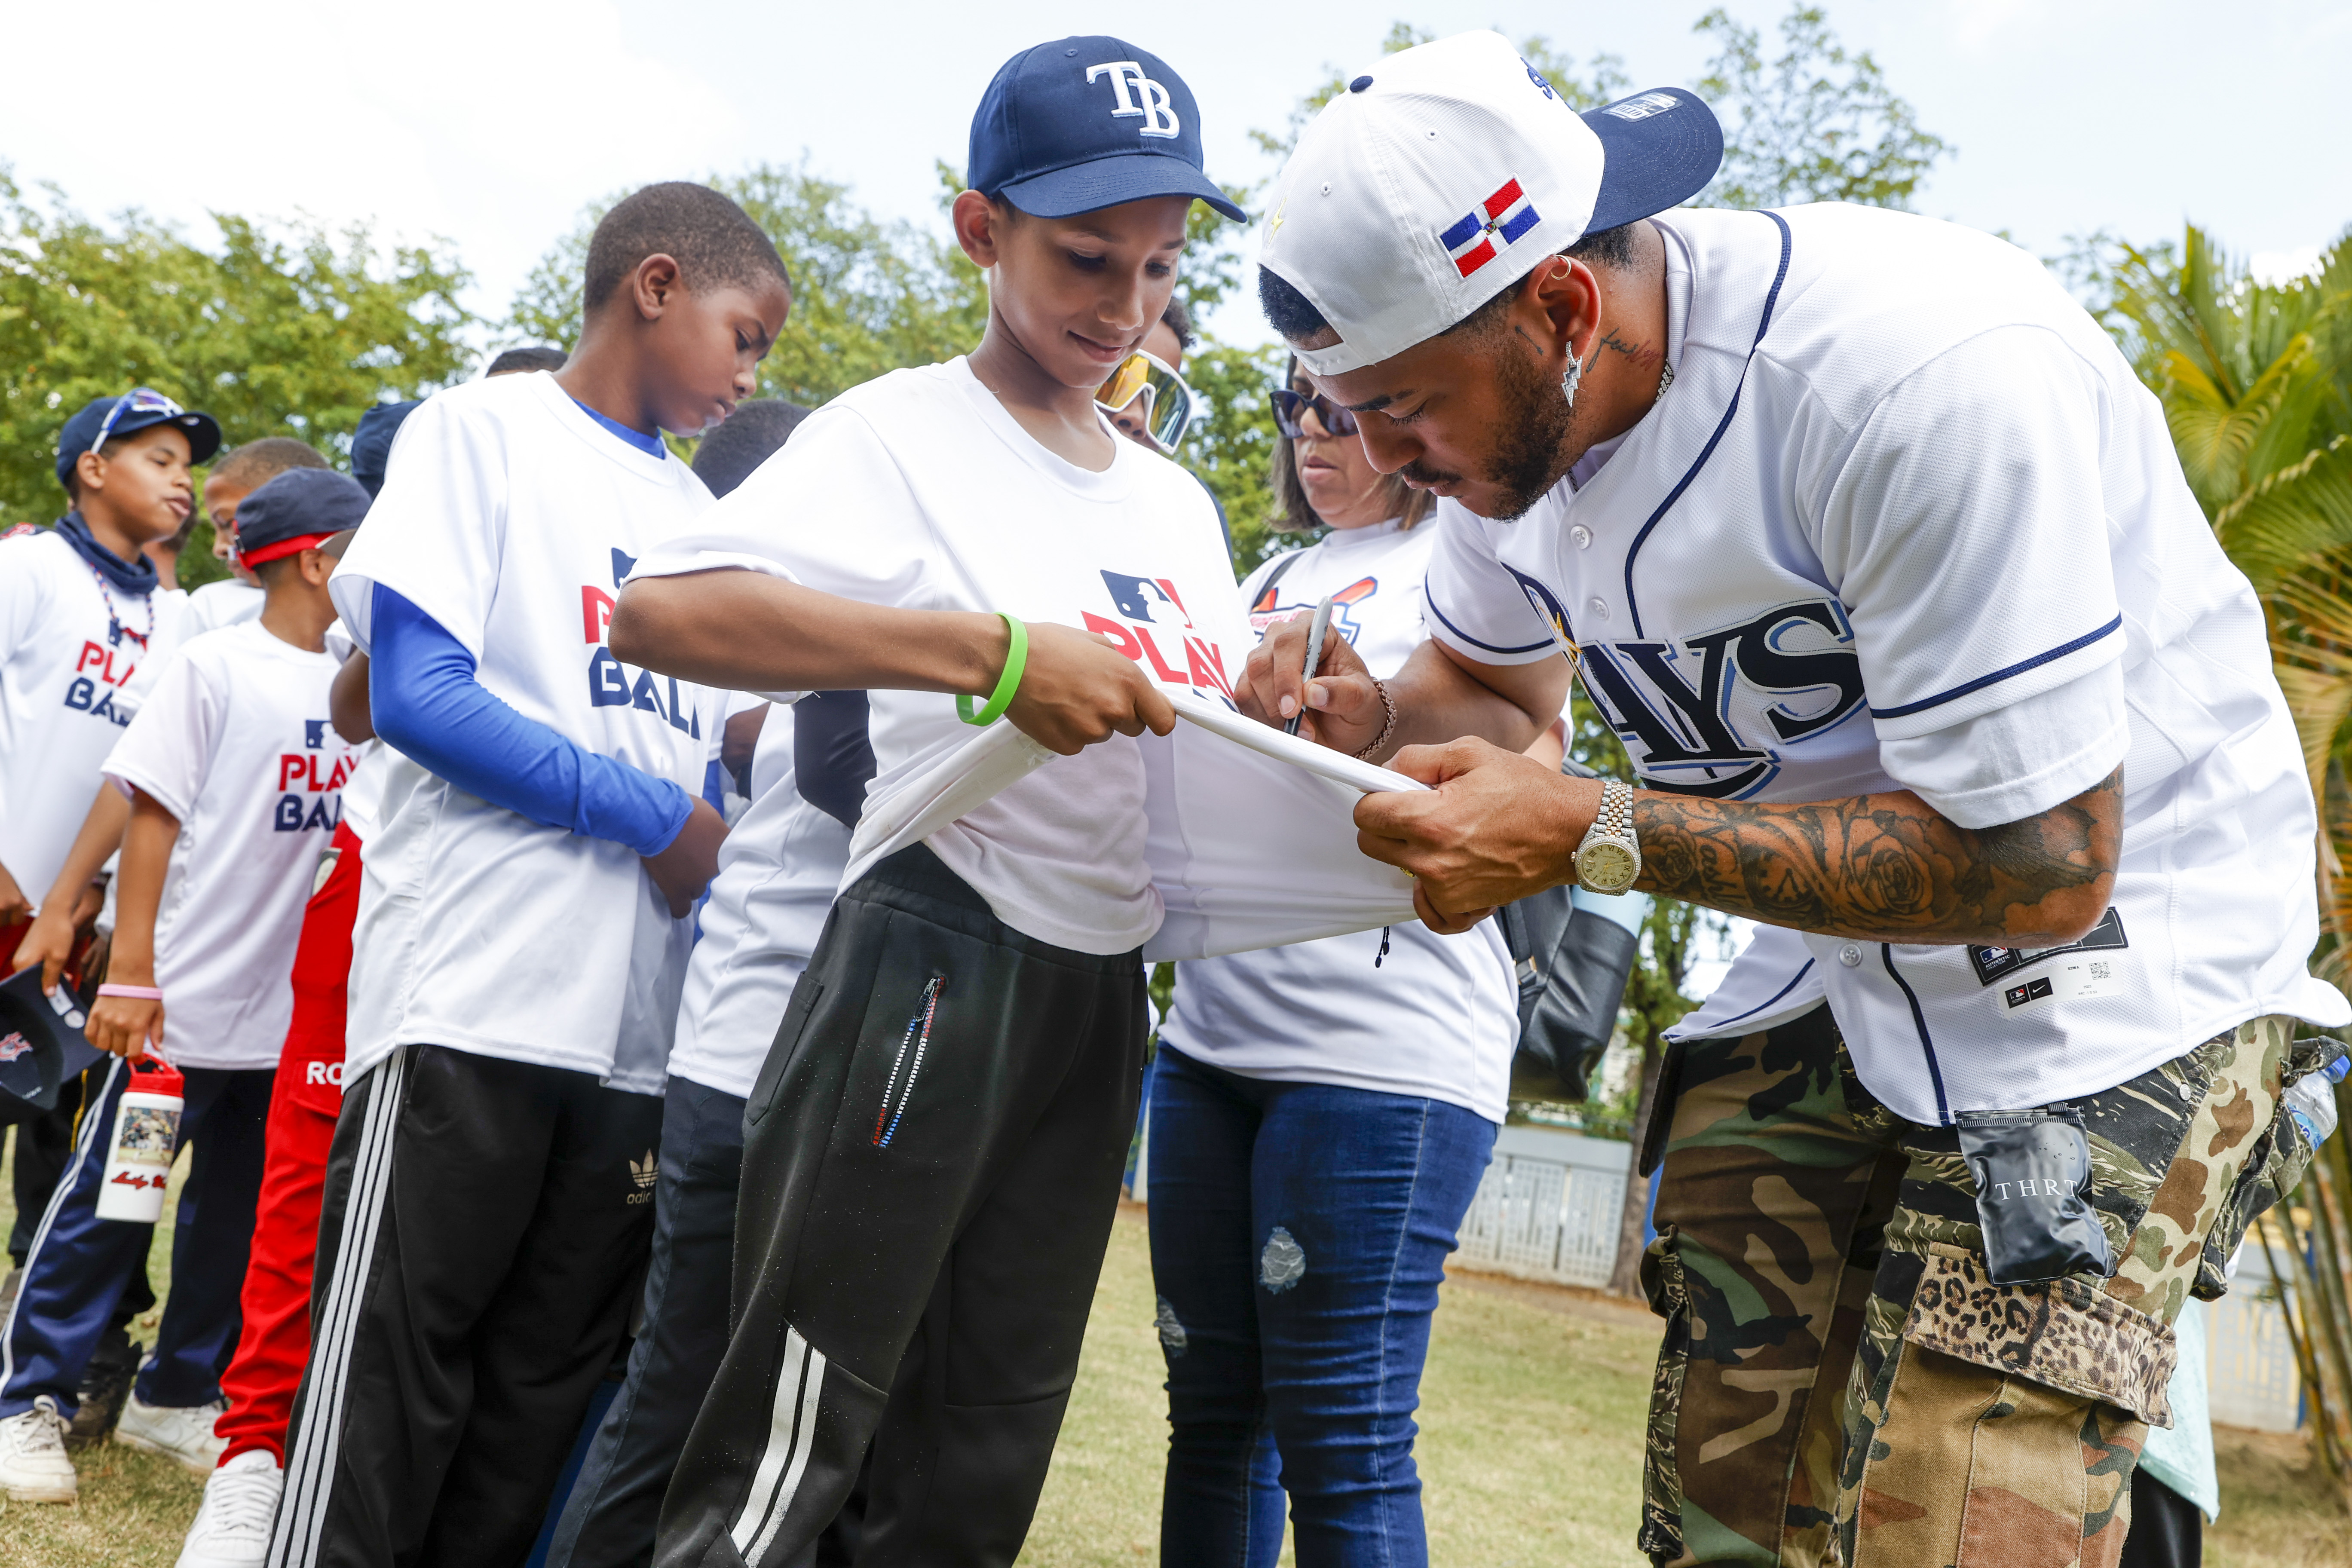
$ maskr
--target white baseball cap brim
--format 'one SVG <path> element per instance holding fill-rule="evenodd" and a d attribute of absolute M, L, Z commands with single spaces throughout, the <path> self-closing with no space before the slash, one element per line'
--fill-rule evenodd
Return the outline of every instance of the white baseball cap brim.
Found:
<path fill-rule="evenodd" d="M 1450 328 L 1546 259 L 1587 236 L 1677 205 L 1705 187 L 1722 162 L 1722 128 L 1703 100 L 1677 89 L 1651 89 L 1579 115 L 1499 33 L 1475 31 L 1401 51 L 1358 74 L 1307 127 L 1271 190 L 1261 234 L 1260 263 L 1302 294 L 1339 335 L 1336 345 L 1297 351 L 1302 366 L 1333 375 L 1382 361 Z"/>

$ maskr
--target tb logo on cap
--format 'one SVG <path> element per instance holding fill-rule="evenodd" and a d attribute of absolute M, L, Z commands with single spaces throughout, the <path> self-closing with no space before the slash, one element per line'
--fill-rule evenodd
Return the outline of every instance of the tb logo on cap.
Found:
<path fill-rule="evenodd" d="M 1145 137 L 1173 139 L 1181 134 L 1181 121 L 1173 110 L 1166 86 L 1146 76 L 1137 61 L 1126 60 L 1094 65 L 1087 69 L 1086 79 L 1089 85 L 1108 74 L 1114 87 L 1117 104 L 1112 118 L 1139 117 L 1145 121 L 1139 132 Z M 1141 89 L 1142 102 L 1136 101 L 1135 89 Z"/>

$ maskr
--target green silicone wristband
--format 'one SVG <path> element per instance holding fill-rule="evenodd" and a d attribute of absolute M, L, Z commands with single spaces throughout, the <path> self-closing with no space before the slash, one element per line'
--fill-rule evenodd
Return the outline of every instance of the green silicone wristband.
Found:
<path fill-rule="evenodd" d="M 985 705 L 975 714 L 971 697 L 959 693 L 956 699 L 959 716 L 966 723 L 984 728 L 1002 716 L 1014 697 L 1025 668 L 1028 641 L 1025 625 L 1012 615 L 997 612 L 1009 628 L 1010 643 L 1003 672 Z"/>

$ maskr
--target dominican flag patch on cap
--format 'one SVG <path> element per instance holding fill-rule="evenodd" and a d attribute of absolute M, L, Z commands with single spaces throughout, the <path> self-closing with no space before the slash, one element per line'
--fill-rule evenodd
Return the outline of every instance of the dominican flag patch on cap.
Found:
<path fill-rule="evenodd" d="M 1490 195 L 1475 209 L 1438 236 L 1463 277 L 1467 277 L 1496 257 L 1499 249 L 1516 241 L 1541 220 L 1515 176 Z"/>

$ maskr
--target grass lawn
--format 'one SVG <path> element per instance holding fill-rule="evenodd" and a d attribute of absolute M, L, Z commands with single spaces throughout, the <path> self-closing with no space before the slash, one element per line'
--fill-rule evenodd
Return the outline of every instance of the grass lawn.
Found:
<path fill-rule="evenodd" d="M 1424 1383 L 1419 1449 L 1433 1562 L 1491 1568 L 1645 1568 L 1631 1543 L 1638 1512 L 1642 1419 L 1656 1334 L 1646 1316 L 1585 1295 L 1465 1276 L 1447 1284 Z M 1076 1568 L 1156 1562 L 1160 1468 L 1166 1432 L 1144 1226 L 1133 1209 L 1115 1226 L 1076 1391 L 1024 1561 L 1039 1568 Z M 0 1504 L 0 1568 L 170 1568 L 201 1492 L 201 1479 L 167 1462 L 110 1445 L 79 1456 L 83 1500 L 72 1508 Z M 2218 1434 L 2223 1517 L 2208 1536 L 2209 1568 L 2352 1568 L 2352 1518 L 2309 1460 L 2299 1439 L 2224 1430 Z M 159 1295 L 168 1288 L 169 1207 L 151 1266 Z M 0 1229 L 10 1220 L 5 1184 L 0 1184 Z M 152 1317 L 132 1332 L 152 1344 Z"/>

